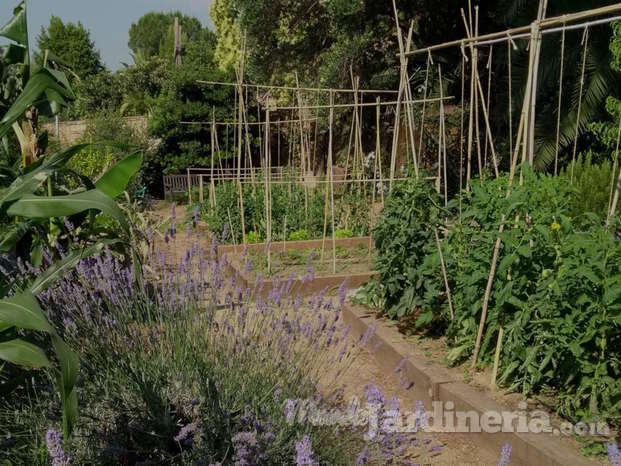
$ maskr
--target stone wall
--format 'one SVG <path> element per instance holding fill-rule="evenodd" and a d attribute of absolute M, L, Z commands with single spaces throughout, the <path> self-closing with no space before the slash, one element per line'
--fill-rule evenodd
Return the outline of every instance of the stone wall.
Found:
<path fill-rule="evenodd" d="M 42 129 L 47 130 L 49 134 L 52 138 L 59 138 L 61 145 L 72 145 L 79 141 L 86 130 L 88 122 L 88 120 L 76 120 L 72 121 L 60 121 L 58 125 L 58 135 L 56 125 L 54 122 L 43 124 Z M 146 134 L 147 130 L 147 116 L 136 116 L 134 117 L 123 117 L 126 124 L 135 130 L 140 133 Z"/>

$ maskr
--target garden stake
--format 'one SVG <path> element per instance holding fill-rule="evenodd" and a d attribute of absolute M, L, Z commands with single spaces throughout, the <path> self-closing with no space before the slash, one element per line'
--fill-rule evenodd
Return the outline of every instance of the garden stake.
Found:
<path fill-rule="evenodd" d="M 488 61 L 487 66 L 488 71 L 487 90 L 487 98 L 485 106 L 487 114 L 491 113 L 490 112 L 491 88 L 493 86 L 491 85 L 492 71 L 493 49 L 493 45 L 494 44 L 490 45 Z M 488 146 L 488 139 L 485 139 L 484 154 L 484 158 L 485 166 L 487 166 Z"/>
<path fill-rule="evenodd" d="M 335 231 L 334 208 L 334 188 L 333 165 L 333 119 L 334 115 L 333 104 L 333 93 L 330 93 L 329 100 L 330 98 L 329 127 L 328 159 L 329 167 L 329 180 L 331 199 L 331 209 L 332 231 L 332 243 L 333 265 L 333 273 L 336 274 L 336 244 Z"/>
<path fill-rule="evenodd" d="M 231 236 L 233 240 L 234 248 L 235 253 L 237 253 L 237 243 L 234 229 L 233 228 L 232 219 L 230 209 L 231 208 L 227 208 L 228 217 L 229 221 L 229 225 L 231 230 Z"/>
<path fill-rule="evenodd" d="M 560 130 L 561 115 L 562 103 L 562 88 L 563 82 L 564 60 L 565 42 L 566 34 L 564 29 L 562 32 L 561 48 L 560 63 L 559 85 L 558 98 L 557 117 L 556 140 L 556 144 L 554 170 L 555 177 L 558 173 L 558 160 L 559 152 Z"/>
<path fill-rule="evenodd" d="M 463 165 L 464 143 L 464 111 L 465 101 L 464 97 L 465 93 L 465 66 L 467 58 L 464 51 L 463 47 L 461 47 L 462 58 L 461 65 L 461 100 L 460 123 L 460 154 L 459 177 L 459 218 L 461 223 L 462 213 L 462 203 L 463 181 Z"/>
<path fill-rule="evenodd" d="M 266 116 L 265 150 L 264 149 L 265 159 L 264 167 L 265 177 L 265 192 L 264 196 L 265 200 L 266 226 L 267 256 L 267 269 L 268 275 L 271 271 L 271 215 L 270 200 L 271 196 L 270 179 L 269 152 L 269 131 L 270 111 L 268 107 L 265 112 Z"/>
<path fill-rule="evenodd" d="M 476 56 L 474 52 L 472 44 L 470 44 L 470 54 L 472 58 L 471 63 L 470 99 L 468 129 L 467 152 L 466 188 L 467 193 L 470 191 L 471 170 L 471 163 L 472 155 L 474 115 L 473 113 L 474 103 L 474 81 L 476 65 Z M 465 26 L 467 37 L 471 38 L 470 32 L 463 8 L 461 10 L 462 18 Z"/>
<path fill-rule="evenodd" d="M 614 196 L 612 193 L 613 185 L 616 172 L 618 168 L 618 164 L 619 146 L 621 138 L 621 114 L 618 128 L 616 144 L 615 154 L 612 173 L 611 178 L 611 187 L 608 213 L 607 216 L 606 225 L 608 228 L 611 219 L 615 214 L 619 196 L 619 192 L 621 185 L 621 171 L 619 171 L 619 177 L 617 181 L 616 187 L 614 191 Z"/>
<path fill-rule="evenodd" d="M 330 190 L 329 173 L 329 168 L 327 169 L 328 181 L 325 185 L 326 185 L 324 204 L 324 220 L 322 238 L 322 246 L 320 258 L 320 262 L 323 263 L 324 258 L 325 244 L 327 232 L 327 227 L 329 207 L 329 194 Z"/>
<path fill-rule="evenodd" d="M 513 50 L 517 50 L 517 47 L 511 38 L 509 37 L 510 40 L 507 42 L 508 52 L 507 50 L 508 60 L 508 110 L 509 132 L 509 146 L 510 150 L 508 154 L 513 155 L 513 132 L 512 91 L 512 59 L 511 57 Z"/>
<path fill-rule="evenodd" d="M 284 218 L 283 227 L 283 253 L 286 252 L 287 233 L 287 217 L 285 214 Z"/>
<path fill-rule="evenodd" d="M 496 389 L 496 383 L 497 375 L 499 364 L 500 356 L 502 348 L 502 343 L 504 332 L 503 327 L 499 327 L 497 342 L 495 353 L 492 376 L 491 379 L 491 385 L 492 389 Z"/>
<path fill-rule="evenodd" d="M 434 228 L 434 233 L 439 254 L 442 272 L 446 290 L 448 303 L 449 305 L 450 315 L 451 321 L 454 320 L 454 313 L 449 283 L 441 246 L 441 244 L 437 230 L 437 228 Z"/>
<path fill-rule="evenodd" d="M 476 42 L 473 48 L 475 55 L 473 58 L 474 70 L 474 88 L 475 96 L 474 109 L 475 131 L 479 173 L 479 180 L 482 187 L 485 176 L 484 168 L 482 162 L 481 144 L 480 135 L 479 101 L 479 95 L 477 87 L 477 84 L 481 82 L 479 81 L 478 60 L 478 48 Z M 478 36 L 479 6 L 474 6 L 475 16 L 474 37 Z"/>
<path fill-rule="evenodd" d="M 192 204 L 191 182 L 191 180 L 190 170 L 188 167 L 187 169 L 187 178 L 188 192 L 188 196 L 189 204 Z"/>
<path fill-rule="evenodd" d="M 583 38 L 583 55 L 581 76 L 579 97 L 577 111 L 576 124 L 575 135 L 572 159 L 572 165 L 570 179 L 570 184 L 573 184 L 574 170 L 577 149 L 577 145 L 580 126 L 581 107 L 583 95 L 584 80 L 586 61 L 588 40 L 589 38 L 589 29 L 587 26 L 584 31 Z"/>
<path fill-rule="evenodd" d="M 424 91 L 423 100 L 424 100 L 421 113 L 421 119 L 418 150 L 419 157 L 423 158 L 422 157 L 422 150 L 424 130 L 425 117 L 426 105 L 426 101 L 428 94 L 429 75 L 430 69 L 431 57 L 431 53 L 428 53 L 427 58 L 426 67 L 426 71 L 424 85 Z M 462 93 L 462 100 L 463 98 L 463 91 Z"/>
<path fill-rule="evenodd" d="M 541 41 L 541 35 L 540 26 L 541 22 L 545 17 L 547 8 L 548 0 L 539 0 L 537 19 L 532 23 L 531 34 L 531 40 L 530 45 L 533 59 L 532 66 L 529 70 L 531 75 L 531 88 L 529 92 L 530 100 L 530 105 L 528 115 L 528 120 L 527 131 L 528 137 L 527 141 L 529 161 L 530 166 L 534 166 L 534 140 L 536 113 L 536 106 L 539 64 L 540 63 Z"/>
<path fill-rule="evenodd" d="M 412 41 L 412 36 L 415 22 L 411 21 L 406 43 L 406 48 L 405 53 L 401 57 L 404 62 L 404 74 L 403 78 L 405 83 L 405 89 L 406 95 L 405 108 L 409 132 L 410 144 L 412 151 L 412 157 L 415 173 L 417 180 L 419 175 L 418 170 L 418 159 L 415 144 L 414 123 L 414 119 L 412 105 L 412 97 L 410 81 L 407 71 L 408 60 L 404 55 L 410 52 Z M 440 101 L 442 104 L 442 99 Z"/>
<path fill-rule="evenodd" d="M 380 130 L 380 97 L 377 97 L 376 100 L 377 105 L 376 110 L 376 159 L 378 164 L 379 170 L 379 183 L 381 187 L 380 193 L 381 195 L 381 202 L 384 203 L 384 195 L 382 175 L 381 145 Z M 374 179 L 374 193 L 377 188 L 377 183 Z"/>
<path fill-rule="evenodd" d="M 488 307 L 499 255 L 501 243 L 501 236 L 504 230 L 505 224 L 505 216 L 503 213 L 501 220 L 496 241 L 494 246 L 492 260 L 482 307 L 482 310 L 475 344 L 471 368 L 474 370 L 478 356 L 483 332 L 487 315 Z M 518 156 L 520 151 L 520 144 L 525 144 L 525 136 L 523 132 L 526 117 L 524 107 L 528 106 L 530 100 L 525 99 L 523 103 L 523 109 L 517 134 L 517 138 L 510 171 L 506 197 L 507 199 L 510 195 L 516 169 Z"/>
<path fill-rule="evenodd" d="M 486 147 L 489 140 L 489 145 L 491 150 L 492 158 L 493 165 L 496 178 L 499 178 L 498 162 L 495 149 L 491 132 L 491 129 L 487 111 L 484 99 L 483 90 L 481 83 L 477 75 L 477 84 L 483 105 L 482 106 L 483 113 L 484 117 L 484 121 L 486 128 L 486 136 L 487 134 L 486 143 Z M 486 105 L 489 106 L 489 101 Z"/>
<path fill-rule="evenodd" d="M 203 204 L 204 200 L 203 181 L 203 175 L 201 174 L 199 174 L 199 203 Z"/>
<path fill-rule="evenodd" d="M 243 71 L 243 59 L 237 69 L 237 78 L 239 87 L 238 92 L 239 103 L 238 108 L 239 115 L 238 116 L 238 126 L 237 149 L 237 176 L 238 194 L 240 214 L 242 235 L 242 243 L 246 244 L 245 227 L 244 214 L 243 193 L 241 181 L 241 167 L 242 145 L 242 131 L 243 109 L 243 103 L 242 78 L 241 74 Z"/>

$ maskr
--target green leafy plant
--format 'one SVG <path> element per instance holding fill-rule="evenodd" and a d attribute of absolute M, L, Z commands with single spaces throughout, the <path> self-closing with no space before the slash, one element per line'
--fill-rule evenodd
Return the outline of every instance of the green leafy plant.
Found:
<path fill-rule="evenodd" d="M 37 134 L 36 117 L 38 113 L 53 113 L 73 95 L 64 74 L 44 67 L 30 74 L 25 2 L 21 2 L 14 11 L 14 18 L 0 30 L 0 35 L 15 41 L 7 47 L 12 53 L 4 55 L 3 66 L 19 67 L 24 73 L 24 83 L 22 91 L 14 100 L 0 121 L 0 137 L 5 137 L 12 128 L 21 144 L 23 166 L 18 170 L 3 168 L 3 173 L 10 173 L 10 181 L 0 191 L 0 216 L 9 227 L 2 237 L 0 249 L 20 257 L 26 250 L 38 268 L 41 262 L 42 251 L 62 239 L 59 220 L 67 217 L 76 222 L 72 229 L 86 220 L 89 212 L 101 211 L 117 220 L 128 238 L 129 226 L 123 212 L 112 198 L 121 193 L 141 163 L 141 156 L 132 156 L 120 162 L 94 184 L 90 180 L 82 179 L 83 187 L 81 192 L 55 195 L 62 187 L 57 182 L 70 159 L 86 147 L 78 145 L 45 158 L 43 140 Z M 36 297 L 82 258 L 100 251 L 109 240 L 100 240 L 90 235 L 82 242 L 65 251 L 57 261 L 49 265 L 31 282 L 2 287 L 0 306 L 0 358 L 18 378 L 0 385 L 4 391 L 13 389 L 26 374 L 21 370 L 48 368 L 54 372 L 63 408 L 63 426 L 66 437 L 70 434 L 77 415 L 77 400 L 75 385 L 79 368 L 79 358 L 67 345 L 44 315 Z M 29 128 L 33 137 L 26 137 L 23 127 Z"/>
<path fill-rule="evenodd" d="M 307 230 L 304 229 L 300 230 L 292 231 L 289 235 L 288 239 L 291 241 L 300 241 L 307 240 L 309 239 L 309 235 Z"/>
<path fill-rule="evenodd" d="M 254 231 L 250 231 L 246 236 L 246 239 L 248 243 L 252 244 L 261 242 L 261 237 L 259 233 Z"/>
<path fill-rule="evenodd" d="M 350 238 L 354 236 L 353 230 L 349 229 L 338 229 L 336 230 L 335 231 L 335 237 L 338 239 Z"/>
<path fill-rule="evenodd" d="M 595 158 L 601 158 L 590 151 L 585 154 L 580 155 L 575 162 L 571 162 L 561 173 L 572 186 L 570 213 L 572 217 L 576 218 L 588 213 L 593 213 L 598 215 L 602 219 L 606 218 L 607 213 L 612 181 L 616 179 L 618 173 L 613 176 L 612 169 L 612 163 L 607 156 L 600 163 L 596 163 Z"/>
<path fill-rule="evenodd" d="M 384 207 L 373 231 L 373 237 L 377 254 L 376 267 L 385 297 L 385 313 L 392 318 L 400 318 L 415 311 L 423 302 L 421 292 L 423 282 L 420 267 L 425 257 L 425 247 L 434 237 L 433 231 L 437 224 L 439 211 L 438 204 L 438 195 L 430 184 L 423 180 L 412 179 L 395 185 L 392 191 L 386 199 Z"/>

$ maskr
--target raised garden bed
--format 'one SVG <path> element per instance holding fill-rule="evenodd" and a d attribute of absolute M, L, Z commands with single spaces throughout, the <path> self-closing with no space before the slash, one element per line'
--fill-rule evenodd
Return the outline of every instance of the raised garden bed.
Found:
<path fill-rule="evenodd" d="M 269 245 L 271 264 L 269 272 L 267 266 L 267 243 L 250 244 L 246 246 L 232 245 L 218 245 L 218 255 L 222 260 L 225 256 L 230 273 L 236 274 L 242 282 L 242 286 L 247 286 L 254 289 L 258 274 L 263 279 L 263 287 L 255 292 L 266 297 L 277 283 L 283 283 L 293 274 L 291 285 L 292 293 L 307 296 L 327 288 L 329 292 L 334 291 L 344 283 L 347 289 L 359 288 L 376 274 L 372 269 L 372 250 L 369 254 L 370 237 L 362 237 L 338 239 L 335 242 L 336 250 L 336 273 L 333 273 L 332 254 L 332 239 L 318 240 L 276 242 Z M 312 266 L 314 279 L 310 280 L 305 279 Z M 322 246 L 324 250 L 323 262 L 321 257 Z M 249 261 L 252 267 L 247 267 Z"/>

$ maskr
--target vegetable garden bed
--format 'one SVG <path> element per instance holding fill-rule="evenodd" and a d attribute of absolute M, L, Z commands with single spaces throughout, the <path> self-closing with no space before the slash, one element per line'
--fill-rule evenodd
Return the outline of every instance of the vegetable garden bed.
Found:
<path fill-rule="evenodd" d="M 335 239 L 336 250 L 336 273 L 332 273 L 332 240 L 315 240 L 271 243 L 269 247 L 271 255 L 271 265 L 269 273 L 267 266 L 267 243 L 250 244 L 244 247 L 235 245 L 218 245 L 218 257 L 226 260 L 229 271 L 239 277 L 243 286 L 254 288 L 260 275 L 263 286 L 254 290 L 264 297 L 277 285 L 290 281 L 291 293 L 307 296 L 325 289 L 334 290 L 338 288 L 344 283 L 346 289 L 358 288 L 376 275 L 372 268 L 372 259 L 369 253 L 370 237 Z M 323 262 L 321 256 L 322 244 L 324 248 Z"/>

